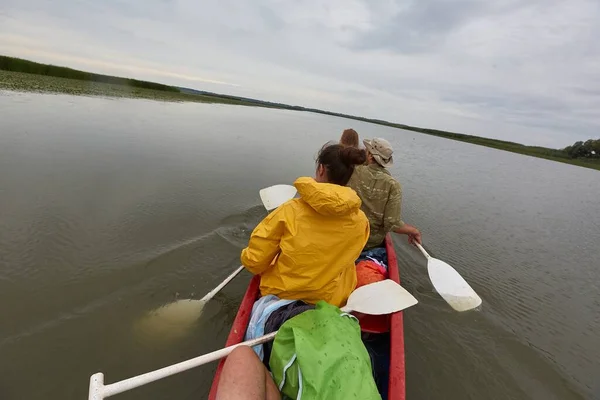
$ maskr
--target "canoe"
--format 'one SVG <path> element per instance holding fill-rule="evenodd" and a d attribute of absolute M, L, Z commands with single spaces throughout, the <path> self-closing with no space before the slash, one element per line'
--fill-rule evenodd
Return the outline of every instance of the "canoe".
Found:
<path fill-rule="evenodd" d="M 377 381 L 387 380 L 387 400 L 405 400 L 405 364 L 403 318 L 403 313 L 399 312 L 388 316 L 370 317 L 361 321 L 362 332 L 368 332 L 369 337 L 379 342 L 378 346 L 379 350 L 385 352 L 385 374 L 378 374 Z M 259 296 L 259 276 L 254 276 L 250 282 L 239 308 L 226 342 L 226 346 L 234 345 L 243 341 L 246 330 L 251 314 L 252 306 Z M 385 241 L 388 259 L 389 278 L 400 283 L 396 254 L 389 233 Z M 215 373 L 208 400 L 215 400 L 217 388 L 224 361 L 221 360 Z M 380 387 L 380 391 L 385 396 L 385 388 Z"/>

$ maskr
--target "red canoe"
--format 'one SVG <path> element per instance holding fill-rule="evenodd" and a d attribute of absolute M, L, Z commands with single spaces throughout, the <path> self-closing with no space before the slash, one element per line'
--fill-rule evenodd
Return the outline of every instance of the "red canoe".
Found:
<path fill-rule="evenodd" d="M 402 311 L 389 316 L 370 317 L 368 321 L 361 319 L 361 326 L 365 332 L 389 332 L 389 357 L 388 400 L 405 400 L 405 363 L 403 321 Z M 259 276 L 254 276 L 250 282 L 239 308 L 225 346 L 233 345 L 243 341 L 253 304 L 259 296 Z M 390 235 L 388 235 L 385 242 L 388 258 L 389 278 L 399 283 L 399 272 L 396 255 Z M 215 400 L 217 388 L 224 360 L 221 360 L 216 371 L 209 396 L 209 400 Z"/>

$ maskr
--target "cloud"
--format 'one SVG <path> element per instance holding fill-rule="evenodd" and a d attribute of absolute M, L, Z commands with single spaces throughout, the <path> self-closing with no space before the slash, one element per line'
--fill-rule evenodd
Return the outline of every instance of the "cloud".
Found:
<path fill-rule="evenodd" d="M 353 43 L 357 48 L 364 49 L 382 48 L 401 53 L 424 52 L 431 52 L 433 48 L 438 48 L 444 44 L 446 35 L 478 16 L 484 15 L 484 11 L 490 9 L 492 3 L 476 0 L 421 0 L 419 1 L 408 1 L 400 3 L 392 3 L 385 12 L 378 15 L 378 23 L 368 32 Z"/>
<path fill-rule="evenodd" d="M 575 141 L 600 135 L 600 42 L 595 38 L 600 37 L 600 4 L 594 0 L 532 0 L 525 2 L 510 0 L 407 0 L 403 1 L 333 0 L 257 0 L 250 2 L 227 0 L 194 1 L 190 0 L 118 0 L 65 2 L 40 0 L 4 0 L 0 17 L 0 52 L 104 73 L 132 76 L 170 84 L 308 106 L 410 124 L 561 148 Z"/>

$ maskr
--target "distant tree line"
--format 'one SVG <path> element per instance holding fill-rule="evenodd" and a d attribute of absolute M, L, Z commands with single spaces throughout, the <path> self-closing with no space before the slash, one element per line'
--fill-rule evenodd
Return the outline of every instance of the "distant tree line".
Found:
<path fill-rule="evenodd" d="M 138 80 L 92 73 L 59 66 L 38 63 L 22 59 L 5 56 L 0 56 L 0 70 L 4 70 L 18 72 L 36 74 L 64 78 L 120 85 L 171 92 L 180 92 L 177 88 L 170 86 L 157 83 Z"/>
<path fill-rule="evenodd" d="M 583 141 L 579 141 L 570 146 L 566 147 L 563 151 L 568 154 L 570 158 L 595 158 L 600 159 L 600 139 L 595 140 L 591 139 L 584 142 Z"/>

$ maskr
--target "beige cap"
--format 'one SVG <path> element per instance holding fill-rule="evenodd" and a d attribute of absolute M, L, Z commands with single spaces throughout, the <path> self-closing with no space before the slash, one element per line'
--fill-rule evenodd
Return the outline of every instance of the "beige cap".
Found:
<path fill-rule="evenodd" d="M 363 140 L 363 144 L 364 144 L 368 152 L 371 153 L 377 162 L 377 163 L 386 168 L 387 168 L 393 165 L 393 149 L 391 145 L 387 140 L 380 138 L 375 138 L 371 140 Z"/>

